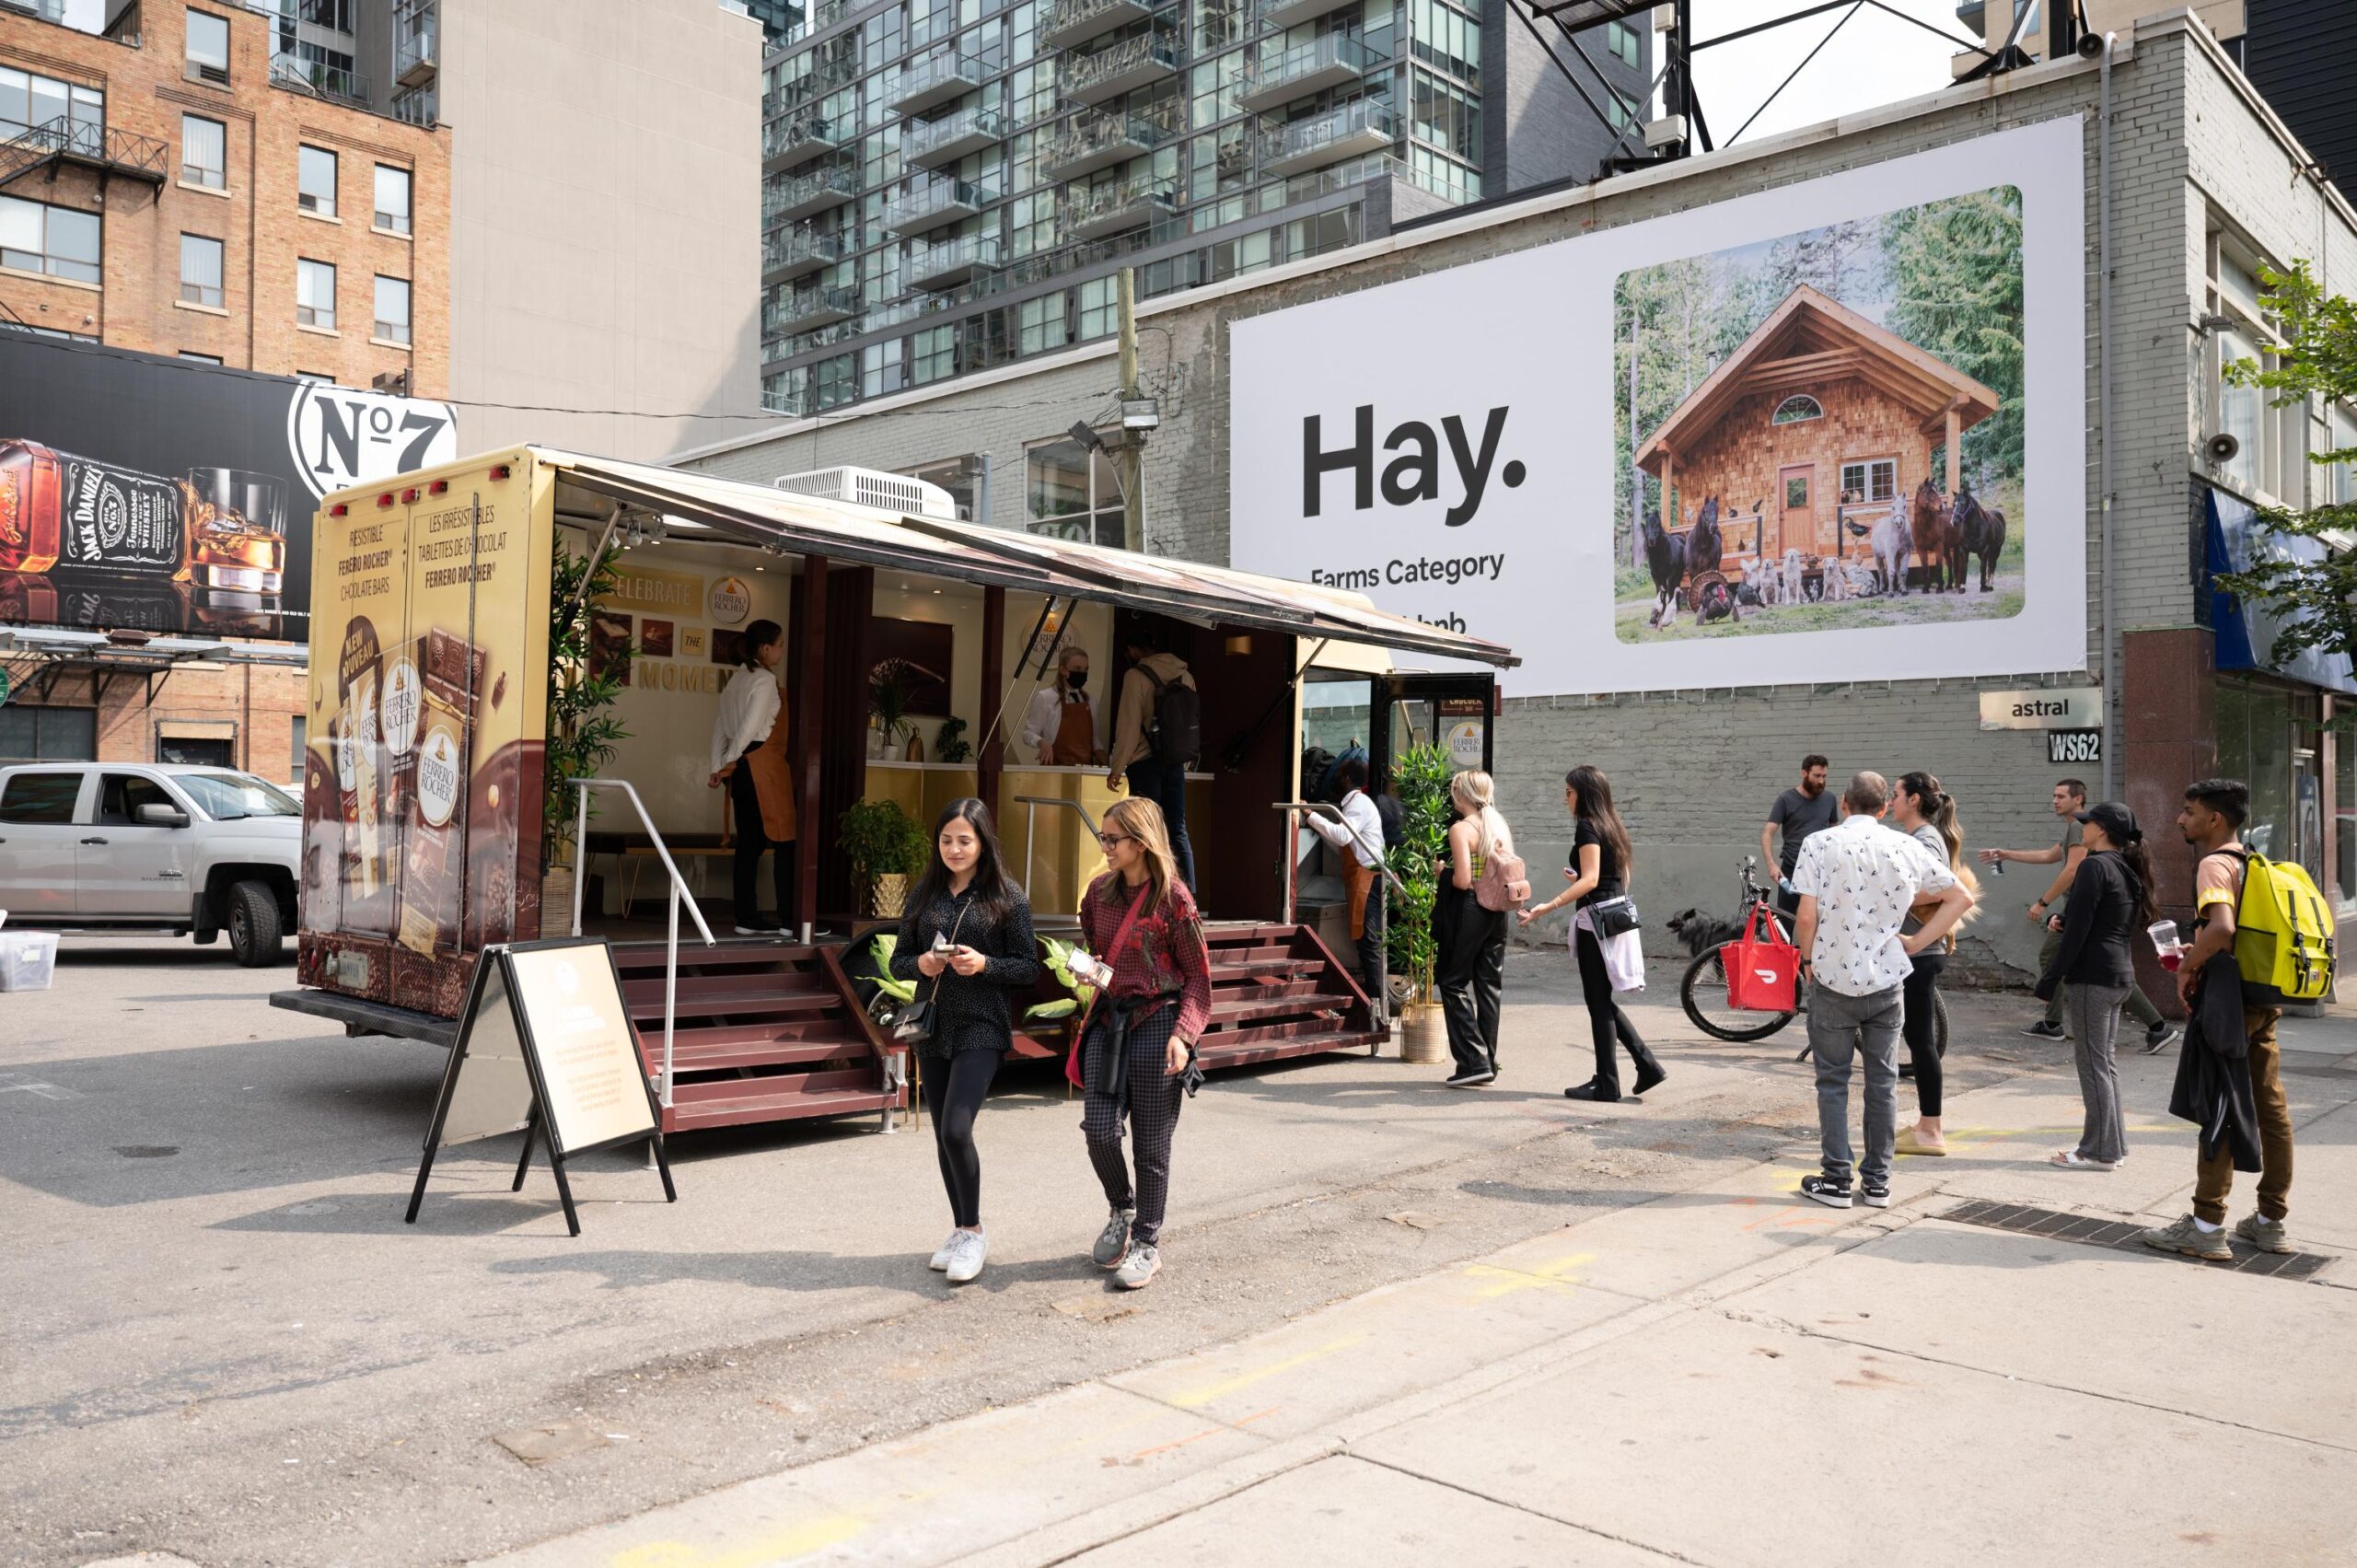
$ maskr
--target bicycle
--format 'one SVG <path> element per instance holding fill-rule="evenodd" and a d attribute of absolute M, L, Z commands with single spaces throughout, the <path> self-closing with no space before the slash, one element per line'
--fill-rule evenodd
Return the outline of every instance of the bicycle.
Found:
<path fill-rule="evenodd" d="M 1728 988 L 1722 945 L 1708 947 L 1692 959 L 1680 982 L 1680 999 L 1683 1011 L 1698 1028 L 1713 1038 L 1741 1044 L 1766 1040 L 1785 1028 L 1806 1005 L 1806 981 L 1802 981 L 1796 1010 L 1774 1013 L 1735 1008 L 1727 1005 Z M 1756 880 L 1757 857 L 1746 856 L 1739 874 L 1743 900 L 1735 927 L 1747 930 L 1755 917 L 1761 917 L 1779 941 L 1792 942 L 1791 928 L 1772 903 L 1773 887 Z M 1949 1019 L 1945 998 L 1934 990 L 1934 1044 L 1937 1054 L 1944 1059 L 1949 1038 Z M 1912 1063 L 1901 1063 L 1900 1076 L 1912 1076 Z M 1796 1060 L 1805 1060 L 1811 1051 L 1805 1045 Z"/>

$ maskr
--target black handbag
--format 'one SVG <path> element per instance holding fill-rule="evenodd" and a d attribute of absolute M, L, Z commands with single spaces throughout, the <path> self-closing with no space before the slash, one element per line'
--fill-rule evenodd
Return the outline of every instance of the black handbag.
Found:
<path fill-rule="evenodd" d="M 1586 912 L 1591 928 L 1600 939 L 1608 939 L 1641 929 L 1641 920 L 1632 900 L 1624 895 L 1588 906 Z"/>
<path fill-rule="evenodd" d="M 931 994 L 921 1000 L 915 998 L 894 1013 L 891 1026 L 892 1037 L 897 1043 L 912 1046 L 923 1043 L 932 1038 L 935 1025 L 935 1005 L 942 977 L 949 972 L 945 964 L 943 975 L 936 975 Z M 961 928 L 966 908 L 961 908 L 950 934 L 951 946 Z"/>

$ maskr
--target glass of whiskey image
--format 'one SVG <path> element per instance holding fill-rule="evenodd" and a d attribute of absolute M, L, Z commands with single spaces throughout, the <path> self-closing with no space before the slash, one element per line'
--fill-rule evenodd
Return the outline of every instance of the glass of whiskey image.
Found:
<path fill-rule="evenodd" d="M 274 476 L 223 468 L 202 468 L 190 470 L 186 482 L 191 498 L 189 548 L 193 581 L 198 587 L 275 595 L 282 591 L 286 556 L 284 528 L 285 485 Z"/>

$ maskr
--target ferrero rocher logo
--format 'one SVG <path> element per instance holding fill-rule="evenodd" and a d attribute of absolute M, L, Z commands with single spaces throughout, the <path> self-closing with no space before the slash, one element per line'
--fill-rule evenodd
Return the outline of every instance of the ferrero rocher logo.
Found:
<path fill-rule="evenodd" d="M 417 763 L 416 784 L 420 813 L 425 823 L 437 828 L 447 826 L 452 818 L 462 784 L 458 738 L 452 724 L 438 715 L 430 722 Z"/>

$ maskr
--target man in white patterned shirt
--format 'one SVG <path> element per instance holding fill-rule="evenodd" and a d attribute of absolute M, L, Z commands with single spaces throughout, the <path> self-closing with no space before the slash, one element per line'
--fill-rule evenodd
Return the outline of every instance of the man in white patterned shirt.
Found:
<path fill-rule="evenodd" d="M 1791 879 L 1800 895 L 1794 930 L 1804 974 L 1812 981 L 1807 1028 L 1816 1063 L 1823 1174 L 1802 1179 L 1801 1193 L 1836 1209 L 1852 1205 L 1852 1149 L 1849 1139 L 1848 1098 L 1853 1055 L 1864 1057 L 1864 1154 L 1857 1166 L 1860 1195 L 1868 1206 L 1887 1207 L 1897 1116 L 1897 1045 L 1903 1020 L 1903 989 L 1913 954 L 1944 938 L 1971 905 L 1971 897 L 1943 861 L 1912 838 L 1882 826 L 1890 791 L 1882 775 L 1864 771 L 1853 777 L 1843 794 L 1840 823 L 1805 841 Z M 1939 901 L 1918 931 L 1902 938 L 1899 929 L 1919 900 L 1936 892 Z"/>

